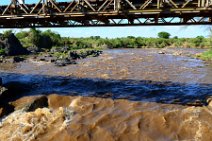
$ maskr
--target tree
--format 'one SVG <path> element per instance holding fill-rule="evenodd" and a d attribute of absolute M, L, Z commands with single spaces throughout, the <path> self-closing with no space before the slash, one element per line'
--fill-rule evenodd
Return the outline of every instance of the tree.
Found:
<path fill-rule="evenodd" d="M 198 47 L 202 45 L 204 41 L 204 36 L 197 36 L 197 37 L 193 39 L 193 40 L 195 47 Z"/>
<path fill-rule="evenodd" d="M 41 31 L 39 30 L 34 29 L 36 28 L 31 28 L 30 31 L 30 40 L 33 45 L 37 47 L 41 47 L 38 45 L 40 45 L 41 37 Z"/>
<path fill-rule="evenodd" d="M 159 38 L 170 39 L 168 38 L 172 35 L 170 33 L 166 32 L 159 32 L 158 35 Z"/>
<path fill-rule="evenodd" d="M 173 39 L 178 39 L 178 36 L 174 36 Z"/>
<path fill-rule="evenodd" d="M 29 36 L 29 32 L 25 31 L 21 31 L 17 33 L 16 36 L 19 40 L 26 38 L 30 37 Z"/>
<path fill-rule="evenodd" d="M 2 35 L 2 38 L 5 39 L 9 37 L 13 32 L 12 30 L 5 30 Z"/>
<path fill-rule="evenodd" d="M 63 44 L 62 39 L 60 35 L 60 34 L 57 33 L 50 30 L 47 30 L 43 32 L 42 35 L 44 38 L 50 38 L 53 46 L 61 46 Z"/>
<path fill-rule="evenodd" d="M 101 38 L 100 36 L 90 36 L 91 39 L 97 40 Z"/>

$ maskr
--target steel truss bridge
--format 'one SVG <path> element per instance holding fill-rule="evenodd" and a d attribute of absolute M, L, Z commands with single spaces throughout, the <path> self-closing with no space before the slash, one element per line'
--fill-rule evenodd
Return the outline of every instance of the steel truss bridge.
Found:
<path fill-rule="evenodd" d="M 8 0 L 10 4 L 6 5 L 0 4 L 0 28 L 14 28 L 37 27 L 76 27 L 99 26 L 114 26 L 157 25 L 187 25 L 208 24 L 212 24 L 212 0 L 71 0 L 68 2 L 58 2 L 55 0 L 37 0 L 37 3 L 30 4 L 22 0 Z"/>

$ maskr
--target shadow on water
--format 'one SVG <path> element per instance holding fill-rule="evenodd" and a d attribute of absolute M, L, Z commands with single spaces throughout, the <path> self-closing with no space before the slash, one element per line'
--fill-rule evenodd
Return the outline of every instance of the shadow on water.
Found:
<path fill-rule="evenodd" d="M 102 79 L 80 78 L 71 77 L 53 76 L 28 74 L 6 73 L 1 73 L 0 75 L 3 79 L 4 86 L 8 88 L 9 92 L 6 98 L 2 99 L 4 102 L 12 101 L 24 96 L 41 95 L 58 94 L 62 95 L 81 96 L 90 96 L 106 98 L 119 99 L 126 99 L 134 101 L 143 101 L 147 102 L 170 103 L 182 104 L 182 105 L 199 100 L 206 104 L 207 97 L 212 96 L 212 84 L 190 84 L 170 82 L 158 82 L 142 80 L 124 80 Z"/>

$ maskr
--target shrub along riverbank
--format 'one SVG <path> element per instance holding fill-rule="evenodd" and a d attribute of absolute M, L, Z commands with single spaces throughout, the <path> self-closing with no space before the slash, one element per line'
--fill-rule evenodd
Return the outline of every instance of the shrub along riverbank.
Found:
<path fill-rule="evenodd" d="M 212 49 L 211 49 L 207 51 L 197 55 L 197 58 L 199 58 L 206 61 L 212 61 Z"/>
<path fill-rule="evenodd" d="M 20 41 L 24 48 L 31 52 L 38 52 L 46 50 L 62 50 L 59 52 L 64 53 L 62 52 L 66 51 L 82 49 L 103 49 L 110 48 L 108 49 L 119 48 L 155 48 L 174 47 L 197 48 L 210 48 L 211 44 L 211 38 L 205 38 L 202 36 L 198 36 L 195 38 L 180 38 L 176 37 L 170 38 L 170 34 L 166 32 L 162 32 L 158 33 L 158 38 L 153 38 L 135 37 L 131 36 L 120 38 L 108 39 L 110 38 L 102 38 L 98 36 L 94 36 L 85 38 L 80 38 L 62 37 L 57 33 L 50 30 L 42 31 L 34 29 L 30 29 L 29 31 L 22 31 L 15 34 Z M 0 43 L 6 39 L 12 32 L 11 30 L 7 30 L 0 35 L 1 39 Z M 209 52 L 204 53 L 200 58 L 211 58 L 211 51 L 207 51 Z M 0 55 L 5 53 L 5 47 L 0 44 Z"/>

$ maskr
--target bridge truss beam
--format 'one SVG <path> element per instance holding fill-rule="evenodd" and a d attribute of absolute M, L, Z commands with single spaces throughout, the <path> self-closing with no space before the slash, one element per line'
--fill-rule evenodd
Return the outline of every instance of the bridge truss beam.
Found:
<path fill-rule="evenodd" d="M 130 26 L 143 25 L 141 26 L 150 25 L 187 25 L 208 24 L 212 24 L 212 0 L 144 0 L 140 2 L 142 0 L 81 0 L 66 2 L 57 2 L 54 0 L 38 0 L 38 2 L 34 4 L 28 4 L 23 1 L 19 0 L 11 0 L 11 3 L 8 5 L 0 5 L 0 28 L 14 28 L 37 27 L 73 27 L 96 26 Z"/>

